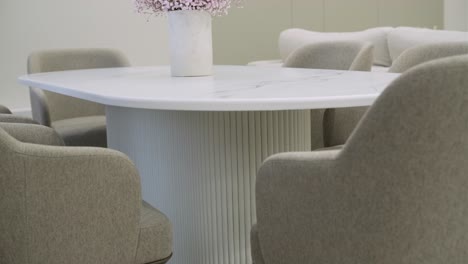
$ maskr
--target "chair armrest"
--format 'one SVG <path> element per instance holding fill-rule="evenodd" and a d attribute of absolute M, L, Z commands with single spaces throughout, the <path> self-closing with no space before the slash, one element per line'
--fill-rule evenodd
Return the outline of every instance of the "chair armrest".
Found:
<path fill-rule="evenodd" d="M 25 172 L 27 176 L 27 186 L 25 206 L 27 211 L 28 226 L 24 233 L 30 236 L 28 244 L 30 256 L 40 263 L 46 263 L 52 259 L 58 263 L 64 263 L 71 259 L 77 260 L 81 263 L 90 263 L 104 259 L 110 263 L 133 263 L 137 246 L 141 205 L 140 182 L 137 170 L 130 160 L 124 155 L 116 151 L 99 148 L 61 147 L 26 144 L 20 144 L 23 150 L 17 152 L 23 157 Z"/>
<path fill-rule="evenodd" d="M 308 257 L 316 255 L 320 257 L 320 252 L 313 252 L 316 247 L 305 250 L 304 246 L 310 246 L 311 237 L 321 230 L 313 229 L 314 221 L 330 220 L 326 214 L 339 208 L 330 207 L 337 198 L 332 195 L 336 195 L 334 176 L 330 174 L 330 170 L 341 150 L 323 150 L 305 153 L 286 153 L 274 155 L 266 160 L 258 172 L 256 183 L 257 239 L 260 246 L 265 263 L 314 263 Z"/>
<path fill-rule="evenodd" d="M 44 145 L 63 146 L 65 145 L 61 137 L 57 133 L 54 129 L 45 126 L 33 124 L 13 123 L 0 123 L 0 128 L 4 129 L 7 133 L 19 141 L 26 143 L 40 144 Z"/>
<path fill-rule="evenodd" d="M 0 113 L 0 122 L 7 123 L 19 123 L 34 124 L 38 124 L 38 122 L 37 122 L 32 119 L 27 117 L 9 114 L 4 114 Z"/>
<path fill-rule="evenodd" d="M 0 105 L 0 113 L 3 114 L 11 114 L 12 112 L 11 113 L 10 109 L 3 105 Z"/>

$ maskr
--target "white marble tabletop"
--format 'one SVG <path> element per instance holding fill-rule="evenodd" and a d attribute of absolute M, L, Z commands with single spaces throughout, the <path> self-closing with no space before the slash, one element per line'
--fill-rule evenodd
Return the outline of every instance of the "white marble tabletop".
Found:
<path fill-rule="evenodd" d="M 18 79 L 22 84 L 107 105 L 148 109 L 174 110 L 211 111 L 250 111 L 273 110 L 291 110 L 348 107 L 370 105 L 378 96 L 398 75 L 389 73 L 302 69 L 243 66 L 214 66 L 214 76 L 198 77 L 171 77 L 169 67 L 165 66 L 158 67 L 140 67 L 97 69 L 42 73 L 22 76 Z"/>

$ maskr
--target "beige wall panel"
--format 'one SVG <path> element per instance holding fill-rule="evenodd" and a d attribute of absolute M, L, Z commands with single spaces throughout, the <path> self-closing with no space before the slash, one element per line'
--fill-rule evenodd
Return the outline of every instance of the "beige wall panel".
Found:
<path fill-rule="evenodd" d="M 324 31 L 352 31 L 361 30 L 377 26 L 378 24 L 378 5 L 377 0 L 324 0 L 325 7 L 324 10 Z M 385 0 L 389 2 L 394 0 Z"/>
<path fill-rule="evenodd" d="M 434 26 L 440 29 L 443 27 L 443 10 L 444 0 L 380 0 L 380 24 L 387 26 L 408 26 L 434 28 Z"/>
<path fill-rule="evenodd" d="M 291 0 L 292 8 L 292 21 L 293 27 L 306 29 L 316 31 L 323 31 L 323 25 L 324 15 L 323 17 L 324 1 L 322 0 Z"/>
<path fill-rule="evenodd" d="M 468 12 L 468 0 L 444 0 L 444 28 L 450 30 L 459 30 L 466 31 L 468 28 L 468 18 L 467 20 Z"/>
<path fill-rule="evenodd" d="M 242 9 L 231 9 L 229 15 L 213 19 L 213 38 L 214 58 L 215 64 L 245 64 L 250 61 L 277 58 L 279 57 L 278 44 L 278 37 L 280 32 L 285 29 L 291 27 L 291 6 L 290 1 L 280 0 L 247 0 Z"/>

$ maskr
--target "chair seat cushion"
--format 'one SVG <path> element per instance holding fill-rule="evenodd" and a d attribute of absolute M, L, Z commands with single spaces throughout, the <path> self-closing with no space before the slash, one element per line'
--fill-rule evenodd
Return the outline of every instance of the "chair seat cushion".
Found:
<path fill-rule="evenodd" d="M 67 146 L 84 146 L 105 147 L 107 146 L 106 127 L 106 121 L 105 116 L 90 116 L 66 119 L 52 122 L 52 126 L 62 138 Z"/>
<path fill-rule="evenodd" d="M 141 213 L 140 228 L 140 232 L 135 264 L 141 264 L 157 262 L 161 260 L 168 259 L 172 253 L 172 226 L 170 221 L 164 214 L 156 209 L 146 202 L 143 201 Z"/>

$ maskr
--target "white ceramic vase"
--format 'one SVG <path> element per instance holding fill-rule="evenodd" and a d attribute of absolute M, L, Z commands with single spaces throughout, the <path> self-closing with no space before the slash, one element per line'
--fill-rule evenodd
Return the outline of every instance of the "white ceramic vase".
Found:
<path fill-rule="evenodd" d="M 185 10 L 181 11 L 172 11 L 168 12 L 169 35 L 170 45 L 171 76 L 201 76 L 212 75 L 213 67 L 212 34 L 212 18 L 210 14 L 204 11 L 190 10 Z"/>

